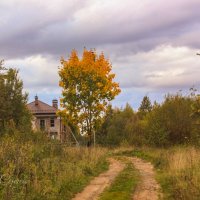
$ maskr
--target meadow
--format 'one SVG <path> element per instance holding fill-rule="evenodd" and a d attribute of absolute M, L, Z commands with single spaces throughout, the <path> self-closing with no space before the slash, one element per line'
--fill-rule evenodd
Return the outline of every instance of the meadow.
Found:
<path fill-rule="evenodd" d="M 200 148 L 192 146 L 178 146 L 166 148 L 156 148 L 144 147 L 136 148 L 132 146 L 126 147 L 119 147 L 112 149 L 98 147 L 94 148 L 78 147 L 70 147 L 57 141 L 50 140 L 41 133 L 16 133 L 11 136 L 6 135 L 1 138 L 0 145 L 0 199 L 10 200 L 27 199 L 36 199 L 40 200 L 47 199 L 53 200 L 60 199 L 70 199 L 84 188 L 94 176 L 98 176 L 102 172 L 108 170 L 108 163 L 106 158 L 110 157 L 121 158 L 122 162 L 126 163 L 125 169 L 119 175 L 110 187 L 102 194 L 101 199 L 109 199 L 117 194 L 120 199 L 130 198 L 132 193 L 138 182 L 138 174 L 132 165 L 123 159 L 123 156 L 136 156 L 153 163 L 156 170 L 156 177 L 161 186 L 164 199 L 197 200 L 200 196 Z"/>
<path fill-rule="evenodd" d="M 25 134 L 17 133 L 11 136 L 5 136 L 1 138 L 0 145 L 0 199 L 9 200 L 36 199 L 40 200 L 47 199 L 51 200 L 62 199 L 71 199 L 74 195 L 76 193 L 82 190 L 92 178 L 108 168 L 108 164 L 106 160 L 107 151 L 103 148 L 90 149 L 82 147 L 70 147 L 48 139 L 49 138 L 44 137 L 42 133 L 30 133 Z"/>
<path fill-rule="evenodd" d="M 200 199 L 200 149 L 196 147 L 186 146 L 175 146 L 177 147 L 165 148 L 151 148 L 147 147 L 137 148 L 123 148 L 117 149 L 112 153 L 119 156 L 136 156 L 141 158 L 147 161 L 150 161 L 154 166 L 156 170 L 156 177 L 161 186 L 163 194 L 163 199 L 170 200 L 196 200 Z"/>

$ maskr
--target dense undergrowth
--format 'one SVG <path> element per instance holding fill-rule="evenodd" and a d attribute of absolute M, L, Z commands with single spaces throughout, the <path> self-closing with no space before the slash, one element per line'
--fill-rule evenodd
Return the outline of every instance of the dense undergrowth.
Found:
<path fill-rule="evenodd" d="M 157 179 L 161 185 L 164 195 L 164 199 L 169 199 L 169 200 L 173 199 L 180 200 L 200 200 L 200 149 L 193 147 L 173 147 L 166 149 L 145 148 L 135 149 L 119 149 L 115 151 L 115 155 L 137 156 L 153 163 L 156 169 Z"/>
<path fill-rule="evenodd" d="M 194 94 L 184 95 L 180 93 L 176 94 L 170 94 L 166 95 L 164 101 L 159 104 L 155 102 L 152 106 L 149 98 L 145 96 L 138 110 L 139 111 L 134 111 L 132 107 L 128 104 L 123 108 L 112 108 L 112 106 L 108 107 L 106 114 L 103 120 L 103 124 L 102 125 L 97 132 L 97 142 L 103 146 L 110 146 L 117 147 L 125 143 L 136 146 L 145 146 L 143 145 L 154 147 L 170 147 L 178 145 L 187 145 L 200 146 L 200 96 Z"/>
<path fill-rule="evenodd" d="M 67 147 L 55 141 L 51 141 L 40 133 L 30 133 L 25 134 L 17 133 L 11 136 L 5 136 L 1 138 L 0 143 L 0 199 L 8 200 L 27 199 L 41 200 L 71 199 L 73 195 L 83 189 L 84 186 L 88 184 L 92 177 L 107 169 L 108 165 L 106 161 L 106 150 L 101 148 L 90 149 L 81 147 Z"/>

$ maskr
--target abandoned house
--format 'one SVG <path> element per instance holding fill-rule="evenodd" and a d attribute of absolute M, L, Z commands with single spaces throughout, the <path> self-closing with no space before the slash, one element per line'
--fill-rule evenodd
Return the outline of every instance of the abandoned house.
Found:
<path fill-rule="evenodd" d="M 53 139 L 57 139 L 61 141 L 65 141 L 67 136 L 67 127 L 63 125 L 61 118 L 56 115 L 56 114 L 58 107 L 58 100 L 54 99 L 52 102 L 52 106 L 49 105 L 43 102 L 38 99 L 38 96 L 35 96 L 35 101 L 32 102 L 27 105 L 28 108 L 33 115 L 32 126 L 34 130 L 41 130 L 45 132 L 49 137 Z"/>

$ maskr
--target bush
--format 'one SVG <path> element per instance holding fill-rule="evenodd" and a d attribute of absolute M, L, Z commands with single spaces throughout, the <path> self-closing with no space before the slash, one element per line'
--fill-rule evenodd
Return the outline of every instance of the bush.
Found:
<path fill-rule="evenodd" d="M 154 108 L 146 117 L 147 122 L 146 131 L 145 129 L 147 139 L 149 143 L 154 145 L 157 146 L 162 146 L 178 144 L 183 144 L 188 143 L 192 141 L 192 125 L 191 110 L 191 106 L 192 100 L 188 97 L 184 97 L 178 94 L 176 95 L 168 95 L 165 100 L 161 105 Z"/>

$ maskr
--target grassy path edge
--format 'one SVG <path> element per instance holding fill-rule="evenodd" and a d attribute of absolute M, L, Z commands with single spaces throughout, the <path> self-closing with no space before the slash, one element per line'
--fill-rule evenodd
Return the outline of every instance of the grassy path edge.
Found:
<path fill-rule="evenodd" d="M 131 161 L 127 158 L 117 158 L 124 162 L 125 162 L 125 167 L 118 175 L 115 179 L 113 183 L 102 193 L 99 199 L 100 200 L 108 200 L 112 199 L 119 200 L 126 200 L 131 199 L 138 183 L 140 179 L 138 169 L 137 171 Z"/>

